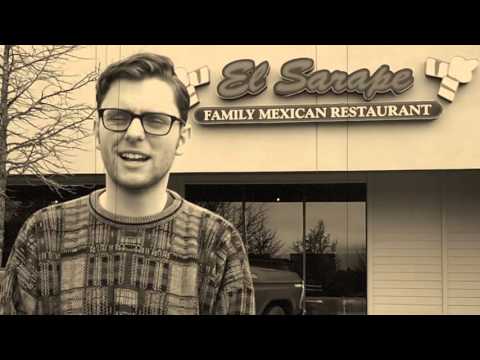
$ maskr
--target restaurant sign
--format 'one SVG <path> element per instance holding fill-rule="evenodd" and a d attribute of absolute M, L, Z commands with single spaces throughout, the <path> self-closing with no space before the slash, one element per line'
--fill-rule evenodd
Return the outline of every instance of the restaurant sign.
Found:
<path fill-rule="evenodd" d="M 314 66 L 313 60 L 309 58 L 297 58 L 289 61 L 282 65 L 281 70 L 282 80 L 274 84 L 274 93 L 279 96 L 288 97 L 300 94 L 304 92 L 311 94 L 325 94 L 331 91 L 336 94 L 349 93 L 358 93 L 367 101 L 371 101 L 378 93 L 387 93 L 400 94 L 412 87 L 414 81 L 412 69 L 402 69 L 394 73 L 390 69 L 388 65 L 382 65 L 371 76 L 368 69 L 361 69 L 349 74 L 347 72 L 338 70 L 331 72 L 327 70 L 320 70 L 313 72 Z M 258 95 L 266 89 L 266 80 L 270 70 L 269 63 L 265 60 L 256 67 L 253 60 L 243 59 L 226 64 L 222 72 L 224 78 L 217 87 L 217 91 L 220 98 L 230 100 L 238 99 L 246 95 Z"/>
<path fill-rule="evenodd" d="M 383 64 L 372 73 L 365 68 L 349 73 L 339 70 L 331 71 L 324 69 L 314 71 L 315 67 L 313 59 L 307 58 L 297 58 L 288 61 L 281 66 L 280 74 L 281 79 L 273 85 L 273 94 L 286 99 L 302 94 L 323 95 L 329 93 L 340 95 L 345 93 L 360 97 L 365 101 L 356 103 L 293 105 L 201 107 L 195 111 L 194 117 L 197 122 L 204 125 L 227 124 L 308 123 L 351 122 L 430 120 L 436 119 L 442 113 L 442 106 L 436 101 L 391 102 L 369 103 L 379 94 L 389 94 L 397 96 L 409 90 L 414 84 L 413 70 L 405 68 L 393 72 L 388 64 Z M 241 59 L 228 63 L 222 70 L 223 77 L 217 87 L 217 94 L 222 100 L 233 101 L 249 96 L 258 96 L 267 89 L 267 80 L 270 73 L 270 66 L 267 60 L 256 64 L 252 59 Z M 451 88 L 454 82 L 465 83 L 471 79 L 471 73 L 476 65 L 473 61 L 454 58 L 448 68 L 446 63 L 440 66 L 436 66 L 436 60 L 428 59 L 426 69 L 426 76 L 443 78 L 439 97 L 452 101 L 453 97 Z M 451 93 L 446 94 L 446 86 Z"/>
<path fill-rule="evenodd" d="M 311 123 L 357 121 L 355 122 L 372 121 L 399 120 L 429 120 L 437 118 L 443 109 L 438 102 L 430 101 L 421 101 L 417 102 L 360 104 L 308 105 L 237 107 L 205 107 L 195 111 L 195 119 L 201 124 L 207 125 L 218 124 L 251 124 L 274 123 L 295 123 L 302 122 Z"/>

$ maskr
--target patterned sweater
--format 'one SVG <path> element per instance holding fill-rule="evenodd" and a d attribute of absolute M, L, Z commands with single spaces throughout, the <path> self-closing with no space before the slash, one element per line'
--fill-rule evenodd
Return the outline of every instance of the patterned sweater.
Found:
<path fill-rule="evenodd" d="M 144 217 L 128 217 L 116 215 L 101 207 L 98 200 L 103 190 L 97 190 L 86 196 L 39 210 L 27 220 L 20 231 L 6 267 L 5 275 L 0 288 L 0 314 L 255 314 L 254 292 L 248 259 L 240 235 L 231 224 L 219 216 L 183 199 L 175 192 L 168 190 L 169 200 L 165 208 L 160 214 Z"/>

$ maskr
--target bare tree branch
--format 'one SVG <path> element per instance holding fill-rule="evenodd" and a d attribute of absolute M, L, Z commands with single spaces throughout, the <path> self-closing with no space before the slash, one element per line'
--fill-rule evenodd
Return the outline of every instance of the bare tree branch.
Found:
<path fill-rule="evenodd" d="M 23 69 L 34 68 L 37 63 L 44 62 L 53 61 L 59 59 L 64 55 L 69 53 L 73 50 L 77 49 L 79 46 L 52 46 L 43 48 L 38 52 L 34 54 L 22 51 L 15 52 L 12 54 L 20 56 L 21 61 L 18 66 L 12 67 L 12 72 L 16 72 Z M 30 58 L 33 60 L 28 60 Z"/>
<path fill-rule="evenodd" d="M 74 45 L 20 46 L 2 45 L 0 57 L 1 83 L 0 120 L 0 262 L 3 239 L 5 212 L 6 180 L 8 175 L 14 174 L 35 176 L 57 193 L 61 190 L 68 190 L 69 186 L 64 186 L 49 175 L 69 174 L 73 158 L 72 151 L 83 150 L 83 140 L 89 136 L 91 131 L 88 125 L 94 116 L 95 106 L 78 102 L 76 96 L 79 90 L 95 82 L 98 71 L 97 67 L 83 76 L 66 71 L 69 63 L 88 60 L 76 54 L 82 47 Z"/>
<path fill-rule="evenodd" d="M 245 220 L 245 228 L 244 241 L 249 254 L 270 258 L 276 256 L 283 247 L 283 242 L 277 238 L 277 232 L 267 227 L 268 209 L 265 204 L 258 204 L 250 203 L 246 205 L 243 217 L 241 206 L 233 203 L 225 202 L 200 202 L 200 205 L 209 209 L 220 215 L 229 221 L 239 230 L 244 228 L 243 225 Z"/>
<path fill-rule="evenodd" d="M 39 71 L 37 73 L 33 78 L 34 79 L 27 80 L 23 86 L 19 86 L 16 91 L 17 91 L 16 95 L 8 102 L 7 106 L 9 107 L 17 101 L 24 93 L 30 89 L 32 85 L 33 85 L 38 81 L 40 76 L 45 69 L 46 65 L 46 63 L 44 63 L 43 68 Z"/>

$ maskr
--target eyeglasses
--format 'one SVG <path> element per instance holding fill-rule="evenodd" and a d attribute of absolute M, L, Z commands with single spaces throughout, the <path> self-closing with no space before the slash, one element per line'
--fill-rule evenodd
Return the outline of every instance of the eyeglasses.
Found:
<path fill-rule="evenodd" d="M 134 118 L 139 118 L 145 133 L 152 135 L 163 136 L 169 133 L 175 120 L 179 121 L 183 125 L 185 125 L 185 121 L 181 119 L 168 114 L 160 113 L 148 112 L 140 114 L 136 114 L 127 110 L 110 108 L 106 108 L 102 109 L 98 109 L 99 118 L 101 119 L 104 127 L 109 130 L 115 132 L 123 132 L 127 130 Z"/>

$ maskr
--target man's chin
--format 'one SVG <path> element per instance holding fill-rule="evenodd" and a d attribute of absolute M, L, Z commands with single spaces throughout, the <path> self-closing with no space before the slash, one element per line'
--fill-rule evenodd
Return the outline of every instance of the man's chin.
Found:
<path fill-rule="evenodd" d="M 125 191 L 136 192 L 146 191 L 147 190 L 157 186 L 161 183 L 161 179 L 112 179 L 116 186 L 120 188 Z"/>

